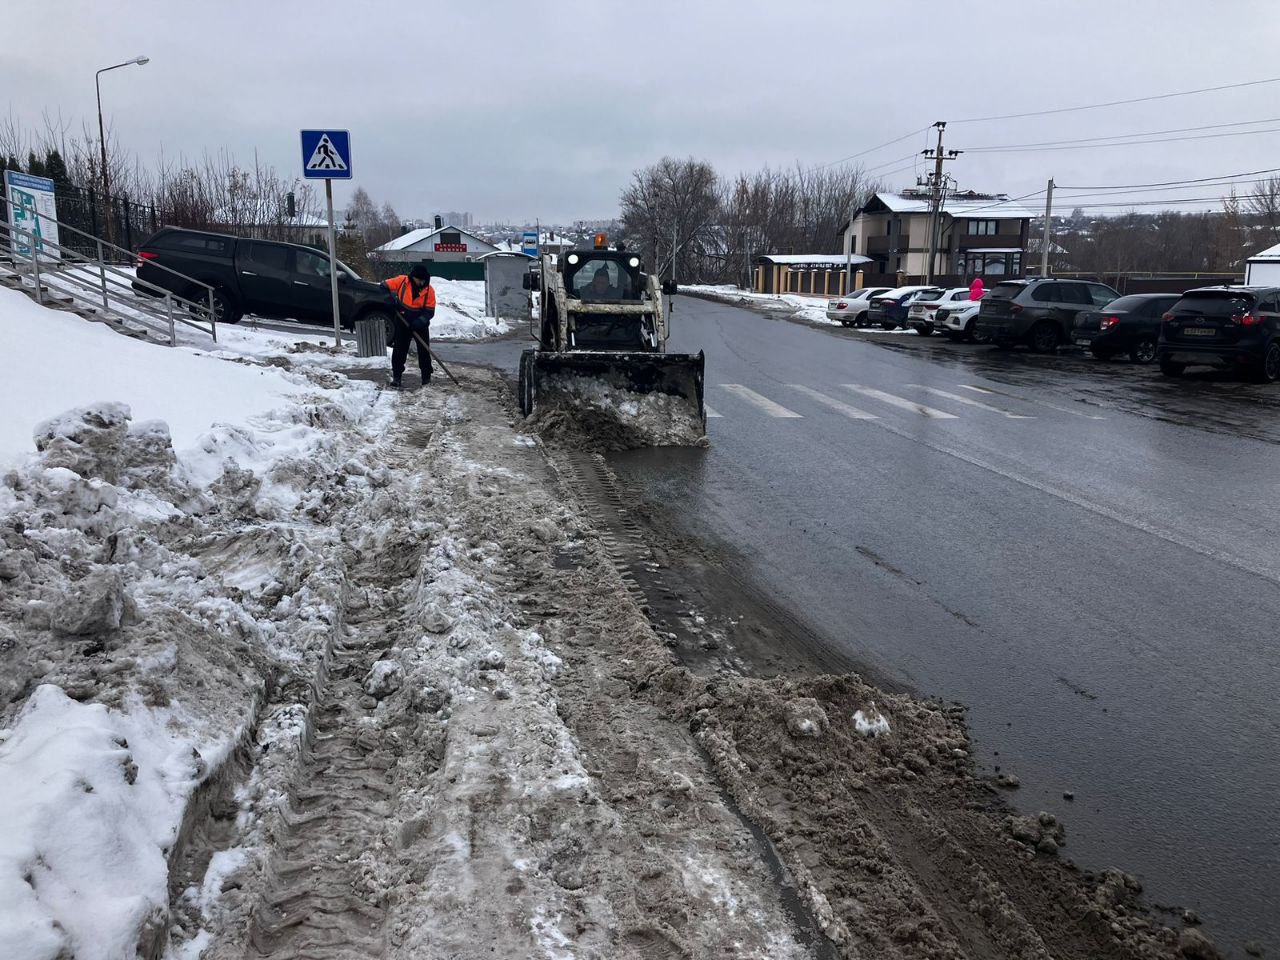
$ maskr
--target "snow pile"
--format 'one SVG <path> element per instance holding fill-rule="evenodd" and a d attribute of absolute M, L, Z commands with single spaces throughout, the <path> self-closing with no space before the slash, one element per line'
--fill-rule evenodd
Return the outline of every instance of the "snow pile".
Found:
<path fill-rule="evenodd" d="M 537 405 L 531 423 L 542 435 L 610 449 L 627 449 L 651 446 L 707 446 L 705 424 L 697 399 L 659 391 L 639 392 L 623 388 L 598 377 L 561 373 L 543 376 L 537 387 Z"/>
<path fill-rule="evenodd" d="M 361 453 L 391 413 L 373 386 L 305 367 L 254 366 L 139 342 L 0 289 L 0 329 L 13 349 L 0 392 L 6 410 L 0 452 L 9 468 L 0 478 L 0 823 L 0 956 L 12 960 L 153 955 L 167 934 L 169 864 L 181 853 L 183 824 L 194 797 L 211 785 L 253 730 L 271 678 L 285 685 L 312 680 L 335 628 L 345 582 L 333 512 L 367 503 L 385 476 Z M 284 712 L 279 725 L 287 738 L 291 714 Z"/>
<path fill-rule="evenodd" d="M 81 960 L 130 956 L 142 930 L 161 931 L 167 910 L 167 856 L 174 843 L 184 800 L 209 767 L 191 739 L 173 732 L 185 725 L 180 710 L 131 703 L 127 712 L 74 701 L 55 685 L 39 685 L 26 703 L 12 729 L 0 732 L 0 870 L 0 957 L 58 957 L 69 944 Z"/>
<path fill-rule="evenodd" d="M 32 451 L 31 425 L 68 409 L 106 399 L 127 403 L 138 420 L 164 418 L 179 449 L 189 446 L 216 421 L 241 422 L 268 410 L 300 392 L 302 383 L 273 368 L 230 365 L 180 350 L 163 353 L 155 345 L 122 336 L 102 324 L 89 323 L 76 316 L 41 307 L 17 291 L 0 289 L 0 338 L 4 342 L 5 372 L 0 381 L 0 467 Z"/>
<path fill-rule="evenodd" d="M 437 305 L 436 312 L 431 322 L 431 338 L 467 340 L 475 340 L 504 335 L 516 327 L 515 323 L 486 315 L 485 281 L 448 280 L 433 278 L 432 285 L 436 290 Z"/>
<path fill-rule="evenodd" d="M 730 285 L 691 285 L 680 285 L 681 292 L 773 314 L 785 316 L 789 319 L 824 325 L 840 326 L 840 321 L 829 319 L 826 315 L 826 304 L 835 297 L 822 297 L 791 294 L 766 294 L 749 291 Z M 861 332 L 879 334 L 917 335 L 914 329 L 902 327 L 887 331 L 877 327 L 861 328 Z"/>
<path fill-rule="evenodd" d="M 737 305 L 747 306 L 787 315 L 794 319 L 829 325 L 839 325 L 839 321 L 827 319 L 826 312 L 827 298 L 787 294 L 766 294 L 749 291 L 730 285 L 691 285 L 681 285 L 680 291 L 686 293 Z"/>
<path fill-rule="evenodd" d="M 875 707 L 874 703 L 871 703 L 865 712 L 861 709 L 854 712 L 853 717 L 855 729 L 861 735 L 874 737 L 891 732 L 889 721 Z"/>

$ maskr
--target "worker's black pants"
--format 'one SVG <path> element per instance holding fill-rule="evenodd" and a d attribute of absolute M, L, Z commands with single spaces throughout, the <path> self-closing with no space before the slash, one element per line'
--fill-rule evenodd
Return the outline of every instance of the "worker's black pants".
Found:
<path fill-rule="evenodd" d="M 407 357 L 411 343 L 416 346 L 418 363 L 420 369 L 422 382 L 425 387 L 431 379 L 431 359 L 428 351 L 422 344 L 417 342 L 407 325 L 411 323 L 423 342 L 429 344 L 429 322 L 423 318 L 410 314 L 405 317 L 407 324 L 396 318 L 392 355 L 392 371 L 394 379 L 399 380 L 405 369 Z"/>

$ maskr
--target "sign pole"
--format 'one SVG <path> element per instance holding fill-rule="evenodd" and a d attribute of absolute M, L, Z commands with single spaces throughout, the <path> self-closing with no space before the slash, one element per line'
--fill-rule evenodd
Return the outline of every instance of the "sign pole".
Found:
<path fill-rule="evenodd" d="M 341 330 L 337 270 L 335 226 L 332 185 L 332 179 L 325 178 L 326 195 L 328 219 L 328 241 L 330 268 L 330 277 L 334 331 L 334 345 L 336 349 L 341 349 Z"/>

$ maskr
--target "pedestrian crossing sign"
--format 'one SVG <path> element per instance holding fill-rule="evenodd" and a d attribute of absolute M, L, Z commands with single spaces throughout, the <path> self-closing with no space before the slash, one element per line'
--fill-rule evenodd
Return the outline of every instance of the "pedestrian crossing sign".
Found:
<path fill-rule="evenodd" d="M 342 130 L 301 130 L 301 137 L 304 177 L 308 179 L 352 179 L 349 131 Z"/>

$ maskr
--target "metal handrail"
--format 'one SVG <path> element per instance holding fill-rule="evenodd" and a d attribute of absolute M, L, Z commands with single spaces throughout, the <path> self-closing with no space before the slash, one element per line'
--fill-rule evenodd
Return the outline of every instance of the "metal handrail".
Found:
<path fill-rule="evenodd" d="M 138 256 L 126 248 L 118 246 L 34 209 L 27 209 L 30 213 L 57 226 L 60 238 L 63 230 L 69 230 L 74 234 L 92 241 L 96 244 L 98 265 L 114 270 L 105 261 L 104 250 L 110 250 L 136 261 Z M 211 326 L 210 333 L 216 343 L 216 316 L 213 299 L 214 289 L 211 285 L 160 263 L 148 261 L 148 266 L 156 268 L 204 290 L 202 299 L 206 301 Z M 157 297 L 163 297 L 171 293 L 166 288 L 135 277 L 136 281 L 154 292 Z M 81 256 L 78 252 L 57 243 L 58 250 Z M 15 213 L 20 208 L 10 200 L 10 206 Z M 186 303 L 192 303 L 190 299 L 174 294 Z M 9 225 L 13 224 L 13 214 L 9 213 Z M 40 237 L 42 244 L 50 243 L 47 239 Z M 24 228 L 13 227 L 20 231 Z"/>
<path fill-rule="evenodd" d="M 216 317 L 211 302 L 207 305 L 181 297 L 148 281 L 138 279 L 100 260 L 96 261 L 24 228 L 0 223 L 0 231 L 9 235 L 9 247 L 17 254 L 14 234 L 22 239 L 30 251 L 30 267 L 35 286 L 37 302 L 43 303 L 42 259 L 49 257 L 45 250 L 56 250 L 62 255 L 51 259 L 57 264 L 69 264 L 73 270 L 83 265 L 98 269 L 99 284 L 69 272 L 62 272 L 55 267 L 49 271 L 71 284 L 96 291 L 105 310 L 112 311 L 107 283 L 108 272 L 116 283 L 128 280 L 131 290 L 134 283 L 153 290 L 164 302 L 163 314 L 160 308 L 133 295 L 125 299 L 116 295 L 115 299 L 137 313 L 141 313 L 165 324 L 171 347 L 176 345 L 176 324 L 180 323 L 210 334 L 216 342 Z M 197 315 L 206 314 L 209 326 L 207 330 L 202 324 L 174 314 L 175 305 Z M 74 301 L 92 303 L 93 299 L 62 287 L 61 292 Z M 121 314 L 121 318 L 152 329 L 145 318 Z"/>

